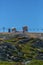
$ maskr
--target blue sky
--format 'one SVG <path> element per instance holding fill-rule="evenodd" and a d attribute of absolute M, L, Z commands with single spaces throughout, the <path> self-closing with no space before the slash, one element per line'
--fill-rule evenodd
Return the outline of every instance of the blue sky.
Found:
<path fill-rule="evenodd" d="M 10 28 L 15 27 L 18 29 L 16 30 L 22 30 L 22 27 L 26 25 L 30 28 L 33 29 L 33 28 L 38 29 L 36 28 L 43 29 L 43 0 L 0 0 L 0 28 L 4 27 L 8 28 L 12 27 Z"/>

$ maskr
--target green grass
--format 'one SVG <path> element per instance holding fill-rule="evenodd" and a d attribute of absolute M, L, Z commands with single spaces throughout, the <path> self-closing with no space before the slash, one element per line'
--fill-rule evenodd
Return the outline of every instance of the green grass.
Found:
<path fill-rule="evenodd" d="M 43 61 L 41 60 L 32 60 L 31 62 L 26 65 L 43 65 Z"/>
<path fill-rule="evenodd" d="M 13 62 L 9 62 L 5 61 L 7 62 L 3 61 L 0 61 L 0 65 L 15 65 L 17 63 Z"/>

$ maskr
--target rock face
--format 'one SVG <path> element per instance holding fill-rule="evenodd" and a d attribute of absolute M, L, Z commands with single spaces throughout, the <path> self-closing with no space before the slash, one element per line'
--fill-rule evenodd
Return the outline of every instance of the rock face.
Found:
<path fill-rule="evenodd" d="M 37 40 L 39 41 L 34 42 L 32 45 L 33 47 L 40 48 L 40 47 L 43 48 L 43 41 Z"/>
<path fill-rule="evenodd" d="M 30 40 L 28 38 L 26 39 L 21 40 L 17 43 L 22 43 L 23 44 L 28 42 Z"/>
<path fill-rule="evenodd" d="M 0 44 L 0 60 L 1 60 L 5 61 L 3 60 L 10 61 L 22 61 L 20 57 L 18 56 L 18 52 L 20 54 L 22 52 L 19 52 L 16 46 L 12 45 L 9 43 L 2 43 L 4 44 Z M 17 55 L 17 56 L 16 57 L 16 55 Z"/>
<path fill-rule="evenodd" d="M 19 34 L 17 35 L 12 35 L 14 36 L 7 35 L 2 43 L 1 41 L 0 44 L 0 60 L 3 61 L 17 61 L 15 62 L 24 61 L 29 61 L 33 59 L 38 59 L 39 61 L 39 59 L 43 60 L 43 41 L 37 38 L 31 38 L 27 36 L 24 34 Z"/>

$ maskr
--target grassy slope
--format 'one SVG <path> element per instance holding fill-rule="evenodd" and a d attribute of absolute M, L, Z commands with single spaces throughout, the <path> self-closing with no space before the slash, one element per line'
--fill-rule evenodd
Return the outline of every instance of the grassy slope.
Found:
<path fill-rule="evenodd" d="M 27 64 L 28 65 L 43 65 L 43 61 L 41 60 L 32 60 L 31 63 Z"/>
<path fill-rule="evenodd" d="M 7 62 L 3 61 L 3 63 L 1 60 L 0 65 L 15 65 L 15 62 Z"/>
<path fill-rule="evenodd" d="M 37 48 L 32 48 L 31 46 L 32 42 L 37 41 L 35 39 L 31 39 L 30 41 L 25 44 L 18 44 L 21 49 L 22 52 L 24 52 L 24 56 L 22 57 L 28 58 L 32 58 L 34 60 L 30 61 L 32 62 L 26 65 L 43 65 L 43 61 L 39 60 L 35 60 L 36 54 L 37 56 L 36 50 L 37 52 Z M 18 41 L 23 39 L 25 38 L 21 38 L 17 37 L 15 38 L 13 38 L 8 40 L 4 40 L 4 42 L 9 42 L 13 44 L 13 45 L 17 45 Z M 10 63 L 12 62 L 0 62 L 0 65 L 15 65 L 15 63 L 14 62 Z M 19 62 L 16 64 L 21 65 L 23 65 L 19 63 Z M 15 41 L 15 42 L 12 41 L 16 40 Z"/>

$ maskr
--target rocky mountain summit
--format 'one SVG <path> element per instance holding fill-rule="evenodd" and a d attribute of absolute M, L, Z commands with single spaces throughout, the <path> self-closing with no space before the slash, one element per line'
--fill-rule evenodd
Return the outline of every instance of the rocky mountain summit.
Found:
<path fill-rule="evenodd" d="M 25 35 L 26 34 L 17 34 L 15 35 L 11 36 L 13 37 L 5 35 L 4 38 L 5 36 L 5 38 L 1 40 L 1 37 L 0 40 L 0 61 L 4 61 L 15 62 L 26 62 L 26 64 L 28 60 L 28 62 L 34 60 L 32 59 L 39 60 L 43 60 L 43 39 L 35 38 L 30 37 Z"/>

